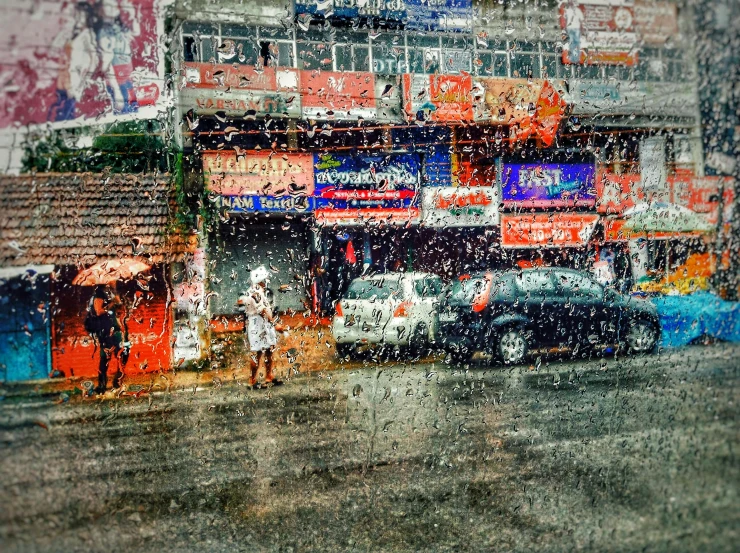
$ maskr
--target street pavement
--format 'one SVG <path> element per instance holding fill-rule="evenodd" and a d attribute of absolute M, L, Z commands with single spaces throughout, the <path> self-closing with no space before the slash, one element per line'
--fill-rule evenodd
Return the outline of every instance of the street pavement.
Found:
<path fill-rule="evenodd" d="M 282 386 L 266 390 L 246 389 L 246 374 L 235 373 L 208 386 L 172 387 L 137 397 L 58 402 L 56 397 L 17 396 L 0 401 L 0 550 L 7 552 L 61 551 L 244 552 L 609 551 L 737 551 L 740 535 L 738 436 L 740 345 L 719 344 L 681 349 L 645 357 L 599 359 L 577 362 L 553 357 L 510 368 L 485 365 L 448 366 L 438 362 L 376 363 L 370 359 L 336 370 L 294 376 Z"/>

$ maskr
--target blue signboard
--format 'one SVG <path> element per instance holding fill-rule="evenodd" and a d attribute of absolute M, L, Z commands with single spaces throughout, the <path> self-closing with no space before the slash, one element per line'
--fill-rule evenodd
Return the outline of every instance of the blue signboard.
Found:
<path fill-rule="evenodd" d="M 404 24 L 406 29 L 430 31 L 440 30 L 461 31 L 470 31 L 472 23 L 472 0 L 295 0 L 295 11 L 297 15 L 306 14 L 319 15 L 329 18 L 355 19 L 360 18 L 376 18 Z"/>
<path fill-rule="evenodd" d="M 222 195 L 215 197 L 219 207 L 231 212 L 263 212 L 286 213 L 307 213 L 314 211 L 315 203 L 313 197 L 299 196 L 258 196 L 254 195 L 236 196 L 229 196 Z"/>
<path fill-rule="evenodd" d="M 325 154 L 315 154 L 314 174 L 315 180 L 314 198 L 316 210 L 358 210 L 362 212 L 390 209 L 406 209 L 418 206 L 418 192 L 420 172 L 420 160 L 417 154 L 396 154 L 360 156 Z"/>
<path fill-rule="evenodd" d="M 594 164 L 504 164 L 502 176 L 502 203 L 506 206 L 534 207 L 583 206 L 594 206 L 596 202 L 596 192 L 594 184 L 595 168 Z"/>

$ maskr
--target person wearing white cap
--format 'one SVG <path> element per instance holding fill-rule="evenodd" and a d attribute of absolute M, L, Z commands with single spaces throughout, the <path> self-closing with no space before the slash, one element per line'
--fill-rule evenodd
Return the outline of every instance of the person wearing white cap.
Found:
<path fill-rule="evenodd" d="M 275 378 L 273 374 L 273 354 L 277 339 L 277 335 L 274 323 L 274 316 L 266 292 L 267 283 L 270 277 L 270 272 L 262 265 L 250 272 L 250 278 L 252 285 L 246 293 L 239 298 L 238 304 L 243 310 L 246 316 L 247 336 L 251 353 L 250 358 L 250 365 L 251 373 L 248 386 L 258 386 L 257 377 L 260 360 L 264 353 L 265 363 L 265 384 L 279 385 L 283 382 Z"/>

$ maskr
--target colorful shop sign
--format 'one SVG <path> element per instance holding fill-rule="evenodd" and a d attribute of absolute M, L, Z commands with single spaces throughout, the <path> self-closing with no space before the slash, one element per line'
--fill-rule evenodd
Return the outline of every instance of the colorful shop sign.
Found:
<path fill-rule="evenodd" d="M 306 211 L 311 209 L 312 203 L 308 200 L 314 192 L 313 167 L 313 154 L 303 154 L 238 153 L 231 151 L 205 152 L 203 156 L 204 179 L 208 190 L 218 195 L 222 206 L 232 211 Z"/>
<path fill-rule="evenodd" d="M 472 93 L 473 81 L 472 76 L 468 74 L 455 75 L 425 74 L 407 74 L 403 74 L 404 109 L 408 117 L 427 119 L 435 121 L 473 121 L 474 117 Z"/>
<path fill-rule="evenodd" d="M 91 0 L 87 1 L 41 2 L 34 0 L 5 1 L 0 27 L 5 45 L 0 73 L 3 90 L 0 96 L 0 128 L 59 122 L 77 121 L 83 124 L 87 121 L 103 122 L 120 116 L 146 118 L 156 118 L 164 77 L 164 62 L 159 36 L 163 34 L 162 0 L 130 0 L 126 2 Z"/>
<path fill-rule="evenodd" d="M 420 160 L 417 154 L 394 154 L 363 156 L 324 154 L 315 154 L 314 165 L 316 218 L 321 222 L 339 221 L 360 222 L 369 218 L 399 220 L 406 220 L 418 217 L 418 191 L 420 171 Z"/>
<path fill-rule="evenodd" d="M 733 213 L 734 197 L 734 179 L 730 177 L 719 177 L 715 176 L 699 177 L 687 172 L 687 174 L 675 174 L 667 177 L 668 185 L 670 186 L 672 202 L 705 216 L 709 223 L 714 224 L 719 223 L 720 195 L 722 195 L 721 205 L 723 210 L 722 223 L 727 223 L 731 221 Z"/>
<path fill-rule="evenodd" d="M 560 19 L 561 27 L 567 34 L 567 41 L 563 46 L 562 61 L 566 64 L 613 64 L 634 65 L 637 60 L 637 47 L 638 39 L 635 26 L 634 0 L 570 0 L 560 5 Z"/>
<path fill-rule="evenodd" d="M 547 213 L 520 215 L 501 214 L 501 240 L 502 247 L 515 248 L 545 248 L 568 247 L 581 247 L 587 244 L 594 230 L 599 219 L 599 215 L 595 214 L 565 213 L 553 213 Z"/>
<path fill-rule="evenodd" d="M 485 186 L 487 187 L 444 187 L 422 188 L 422 222 L 429 227 L 458 227 L 499 225 L 498 194 L 495 187 Z"/>
<path fill-rule="evenodd" d="M 369 18 L 401 23 L 409 30 L 428 31 L 446 30 L 451 31 L 469 31 L 472 25 L 472 0 L 438 0 L 431 2 L 423 0 L 295 0 L 295 15 L 310 14 L 327 18 L 358 19 Z"/>
<path fill-rule="evenodd" d="M 502 176 L 502 201 L 504 206 L 515 207 L 537 207 L 594 206 L 596 202 L 596 191 L 594 187 L 595 166 L 591 164 L 510 164 L 504 164 Z"/>

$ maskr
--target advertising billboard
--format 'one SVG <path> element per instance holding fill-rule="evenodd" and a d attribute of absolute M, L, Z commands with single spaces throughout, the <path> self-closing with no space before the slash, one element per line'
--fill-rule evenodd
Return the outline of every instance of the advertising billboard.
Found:
<path fill-rule="evenodd" d="M 430 227 L 461 227 L 498 225 L 499 221 L 498 200 L 498 193 L 495 187 L 487 186 L 483 187 L 444 187 L 422 188 L 422 223 Z"/>
<path fill-rule="evenodd" d="M 398 222 L 415 219 L 419 216 L 418 190 L 420 178 L 420 160 L 417 154 L 348 155 L 320 154 L 316 153 L 314 161 L 314 171 L 315 181 L 314 198 L 317 221 L 322 222 L 340 222 L 353 223 L 371 219 L 383 219 L 392 222 Z"/>
<path fill-rule="evenodd" d="M 562 30 L 567 34 L 567 42 L 563 45 L 562 60 L 564 64 L 608 64 L 635 65 L 638 56 L 637 49 L 638 37 L 636 31 L 634 0 L 569 0 L 560 5 L 560 21 Z"/>
<path fill-rule="evenodd" d="M 329 18 L 351 19 L 376 18 L 391 22 L 403 23 L 406 29 L 422 31 L 435 31 L 439 30 L 460 31 L 470 30 L 472 23 L 472 0 L 438 0 L 434 1 L 422 0 L 295 0 L 295 15 L 309 14 Z"/>
<path fill-rule="evenodd" d="M 123 116 L 148 118 L 156 116 L 156 106 L 162 91 L 164 67 L 158 38 L 163 33 L 159 0 L 62 0 L 57 2 L 21 0 L 5 7 L 0 25 L 5 42 L 11 46 L 4 51 L 0 74 L 4 87 L 0 100 L 0 127 L 79 121 L 99 122 Z"/>
<path fill-rule="evenodd" d="M 192 109 L 199 114 L 213 114 L 220 111 L 230 116 L 241 116 L 248 115 L 261 116 L 268 115 L 273 116 L 301 117 L 301 104 L 298 92 L 299 75 L 297 71 L 290 69 L 277 69 L 270 67 L 257 69 L 248 65 L 202 63 L 187 62 L 183 66 L 184 78 L 184 85 L 179 94 L 180 103 L 184 110 Z"/>
<path fill-rule="evenodd" d="M 502 172 L 502 202 L 504 206 L 515 207 L 556 207 L 595 206 L 597 197 L 594 184 L 595 168 L 594 164 L 515 164 L 505 163 Z"/>
<path fill-rule="evenodd" d="M 596 214 L 566 213 L 557 213 L 545 214 L 537 214 L 517 215 L 501 214 L 501 243 L 503 247 L 514 248 L 546 248 L 569 247 L 581 247 L 587 244 L 595 228 L 600 216 Z"/>
<path fill-rule="evenodd" d="M 360 117 L 369 119 L 376 117 L 375 77 L 373 73 L 365 72 L 337 72 L 313 70 L 300 70 L 300 81 L 301 103 L 303 116 L 308 118 L 325 119 L 330 112 L 336 118 L 356 119 Z"/>

